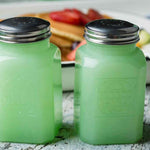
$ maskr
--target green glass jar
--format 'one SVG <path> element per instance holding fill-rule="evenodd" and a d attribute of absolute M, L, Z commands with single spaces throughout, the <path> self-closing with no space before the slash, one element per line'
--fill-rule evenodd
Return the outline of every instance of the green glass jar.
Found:
<path fill-rule="evenodd" d="M 0 141 L 10 142 L 33 143 L 44 143 L 51 142 L 54 138 L 58 131 L 61 125 L 62 119 L 62 106 L 61 102 L 62 97 L 61 74 L 56 74 L 61 72 L 61 68 L 60 55 L 59 49 L 54 45 L 49 42 L 50 33 L 49 22 L 41 19 L 30 17 L 19 17 L 15 18 L 11 18 L 0 22 L 0 90 Z"/>
<path fill-rule="evenodd" d="M 146 71 L 146 63 L 145 58 L 142 52 L 135 44 L 139 39 L 138 32 L 139 28 L 137 26 L 125 21 L 120 20 L 106 19 L 101 19 L 103 20 L 98 20 L 88 23 L 85 28 L 85 37 L 87 41 L 87 44 L 80 47 L 77 52 L 76 56 L 75 75 L 75 96 L 74 109 L 75 107 L 74 117 L 75 125 L 81 140 L 87 143 L 92 144 L 111 144 L 132 143 L 136 142 L 142 138 L 143 126 L 144 99 L 145 95 Z"/>

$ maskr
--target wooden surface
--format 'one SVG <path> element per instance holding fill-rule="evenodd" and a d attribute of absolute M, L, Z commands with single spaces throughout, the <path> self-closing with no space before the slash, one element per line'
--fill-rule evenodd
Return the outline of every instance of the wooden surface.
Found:
<path fill-rule="evenodd" d="M 145 104 L 144 121 L 144 134 L 143 138 L 140 142 L 136 144 L 116 145 L 94 146 L 87 144 L 84 143 L 79 140 L 79 138 L 73 135 L 73 93 L 64 93 L 63 98 L 63 112 L 64 118 L 63 123 L 64 123 L 63 127 L 60 131 L 59 135 L 55 138 L 54 142 L 50 144 L 40 145 L 25 144 L 7 143 L 0 143 L 0 150 L 150 150 L 150 125 L 147 124 L 150 123 L 150 87 L 147 87 L 146 92 Z"/>

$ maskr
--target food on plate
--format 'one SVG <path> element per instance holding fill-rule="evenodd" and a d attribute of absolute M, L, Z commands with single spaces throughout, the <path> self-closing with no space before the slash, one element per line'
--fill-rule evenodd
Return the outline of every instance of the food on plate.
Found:
<path fill-rule="evenodd" d="M 78 44 L 71 52 L 66 55 L 66 58 L 71 61 L 74 61 L 75 59 L 75 55 L 78 48 L 83 45 L 86 44 L 86 40 L 84 40 Z"/>
<path fill-rule="evenodd" d="M 58 45 L 63 48 L 63 47 L 66 48 L 64 47 L 68 48 L 66 47 L 70 48 L 72 45 L 72 41 L 65 38 L 63 38 L 57 35 L 53 34 L 51 36 L 51 42 L 55 44 L 56 45 Z"/>
<path fill-rule="evenodd" d="M 76 25 L 83 25 L 83 26 L 89 22 L 97 19 L 101 19 L 105 18 L 104 16 L 97 11 L 93 9 L 89 9 L 86 15 L 85 13 L 84 13 L 77 9 L 73 8 L 74 9 L 67 9 L 69 8 L 65 9 L 61 11 L 55 11 L 50 13 L 49 15 L 51 19 L 57 21 L 66 23 Z"/>
<path fill-rule="evenodd" d="M 52 33 L 61 37 L 63 37 L 73 41 L 82 41 L 84 39 L 83 36 L 84 32 L 84 28 L 85 27 L 81 26 L 72 25 L 60 22 L 54 21 L 51 19 L 48 20 L 51 22 L 51 29 Z"/>
<path fill-rule="evenodd" d="M 149 33 L 145 30 L 143 29 L 139 32 L 140 40 L 137 44 L 138 47 L 141 47 L 149 43 L 150 43 L 150 33 Z"/>
<path fill-rule="evenodd" d="M 75 12 L 68 9 L 64 9 L 66 10 L 51 12 L 49 15 L 52 20 L 53 20 L 66 23 L 69 24 L 80 25 L 80 16 L 76 13 Z"/>

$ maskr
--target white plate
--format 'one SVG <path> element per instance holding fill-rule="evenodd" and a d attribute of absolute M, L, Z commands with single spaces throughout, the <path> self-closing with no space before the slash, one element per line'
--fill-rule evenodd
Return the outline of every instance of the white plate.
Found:
<path fill-rule="evenodd" d="M 69 7 L 79 8 L 85 11 L 89 8 L 94 7 L 95 4 L 91 1 L 90 3 L 89 0 L 86 4 L 82 2 L 37 2 L 39 3 L 35 2 L 29 3 L 30 2 L 24 3 L 5 4 L 1 4 L 0 7 L 0 18 L 6 18 L 15 16 L 20 15 L 26 13 L 33 13 L 46 12 L 56 10 L 58 10 Z M 108 15 L 114 18 L 119 19 L 126 20 L 135 24 L 136 24 L 142 28 L 146 29 L 150 34 L 150 22 L 148 19 L 138 16 L 134 14 L 125 13 L 112 11 L 106 10 L 99 10 L 100 12 Z M 67 91 L 68 90 L 73 90 L 74 84 L 74 63 L 73 61 L 71 62 L 63 62 L 62 65 L 62 76 L 63 86 L 63 90 Z M 150 83 L 150 61 L 147 61 L 147 83 Z M 150 45 L 149 45 L 142 49 L 144 49 L 145 55 L 150 53 Z M 98 2 L 97 0 L 97 4 L 98 6 Z"/>

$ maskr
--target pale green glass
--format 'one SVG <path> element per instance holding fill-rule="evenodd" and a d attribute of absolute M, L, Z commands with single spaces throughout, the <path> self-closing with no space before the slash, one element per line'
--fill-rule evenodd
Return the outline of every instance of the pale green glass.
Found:
<path fill-rule="evenodd" d="M 50 46 L 51 44 L 52 55 L 54 59 L 53 60 L 53 74 L 54 90 L 54 103 L 55 101 L 54 106 L 55 110 L 54 112 L 56 128 L 56 134 L 57 134 L 62 125 L 62 80 L 61 65 L 61 54 L 59 49 L 58 48 L 58 47 L 51 43 Z"/>
<path fill-rule="evenodd" d="M 87 143 L 92 144 L 111 144 L 130 143 L 134 143 L 142 138 L 143 126 L 144 97 L 145 95 L 146 69 L 146 63 L 145 58 L 141 50 L 134 45 L 136 44 L 120 45 L 110 45 L 98 44 L 87 42 L 87 44 L 80 47 L 77 52 L 76 56 L 75 75 L 75 89 L 74 116 L 75 126 L 78 131 L 81 140 Z"/>
<path fill-rule="evenodd" d="M 53 70 L 56 62 L 54 55 L 57 55 L 57 60 L 60 59 L 57 48 L 53 45 L 49 43 L 49 38 L 42 41 L 24 44 L 15 44 L 0 42 L 0 141 L 14 142 L 29 143 L 44 143 L 51 142 L 56 134 L 57 127 L 58 127 L 56 119 L 56 111 L 54 106 L 58 105 L 60 102 L 56 104 L 54 103 L 55 95 L 54 91 L 56 82 L 54 79 L 55 74 L 53 74 Z M 61 99 L 61 92 L 59 97 Z M 58 72 L 61 72 L 55 68 Z M 57 107 L 61 109 L 61 106 Z M 59 89 L 60 91 L 61 85 Z"/>

